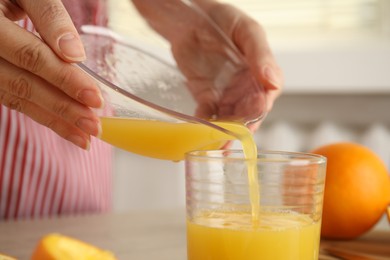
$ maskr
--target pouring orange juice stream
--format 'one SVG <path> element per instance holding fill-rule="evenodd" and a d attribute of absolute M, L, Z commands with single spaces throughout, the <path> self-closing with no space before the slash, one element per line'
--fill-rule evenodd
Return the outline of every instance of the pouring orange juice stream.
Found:
<path fill-rule="evenodd" d="M 183 159 L 185 153 L 193 150 L 204 149 L 219 149 L 229 140 L 240 139 L 246 158 L 256 158 L 257 154 L 257 148 L 252 135 L 248 128 L 243 124 L 231 122 L 212 122 L 234 134 L 234 136 L 202 124 L 188 123 L 173 123 L 151 120 L 133 119 L 127 118 L 101 117 L 103 132 L 101 139 L 105 141 L 125 150 L 149 157 L 167 160 L 178 161 Z M 259 204 L 259 186 L 256 172 L 256 164 L 249 162 L 248 169 L 248 175 L 250 186 L 250 197 L 252 209 L 252 217 L 254 225 L 258 224 Z"/>

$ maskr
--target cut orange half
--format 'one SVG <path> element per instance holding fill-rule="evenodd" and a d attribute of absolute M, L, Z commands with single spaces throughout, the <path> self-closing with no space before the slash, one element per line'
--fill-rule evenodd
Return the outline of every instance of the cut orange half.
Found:
<path fill-rule="evenodd" d="M 17 259 L 7 255 L 0 253 L 0 260 L 17 260 Z"/>
<path fill-rule="evenodd" d="M 93 259 L 104 260 L 116 260 L 115 256 L 111 252 L 103 250 L 92 245 L 76 239 L 58 234 L 53 233 L 45 236 L 40 240 L 32 256 L 31 260 L 70 260 L 74 259 L 83 260 L 89 260 Z"/>

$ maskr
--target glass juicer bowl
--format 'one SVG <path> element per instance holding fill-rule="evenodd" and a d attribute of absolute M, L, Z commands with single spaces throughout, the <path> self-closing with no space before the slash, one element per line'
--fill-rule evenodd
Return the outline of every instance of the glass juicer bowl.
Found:
<path fill-rule="evenodd" d="M 103 131 L 102 140 L 122 149 L 142 155 L 155 158 L 178 161 L 183 159 L 186 152 L 199 149 L 219 149 L 228 140 L 237 139 L 237 132 L 233 129 L 238 125 L 248 125 L 263 119 L 265 115 L 266 101 L 263 87 L 257 83 L 248 66 L 239 51 L 211 18 L 191 1 L 175 0 L 161 1 L 150 0 L 142 2 L 143 8 L 137 9 L 133 4 L 132 23 L 127 25 L 130 29 L 135 24 L 142 26 L 143 38 L 133 32 L 124 32 L 109 23 L 106 27 L 90 25 L 82 25 L 79 30 L 87 55 L 86 61 L 77 65 L 97 81 L 105 100 L 105 107 L 97 112 L 101 118 Z M 141 15 L 146 9 L 148 14 Z"/>

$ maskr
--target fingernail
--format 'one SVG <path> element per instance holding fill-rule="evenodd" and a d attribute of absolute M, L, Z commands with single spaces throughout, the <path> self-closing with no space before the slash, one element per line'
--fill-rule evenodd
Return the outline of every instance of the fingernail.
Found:
<path fill-rule="evenodd" d="M 98 121 L 86 118 L 80 118 L 76 123 L 77 126 L 82 130 L 88 134 L 92 135 L 96 137 L 100 137 L 102 132 L 102 128 L 100 122 Z"/>
<path fill-rule="evenodd" d="M 70 135 L 72 136 L 68 136 L 67 140 L 78 146 L 83 149 L 88 150 L 89 150 L 90 146 L 90 144 L 89 140 L 85 140 L 83 137 L 76 135 Z"/>
<path fill-rule="evenodd" d="M 266 66 L 263 71 L 263 75 L 268 82 L 270 83 L 270 88 L 268 89 L 279 89 L 281 84 L 279 79 L 275 73 L 273 69 L 272 69 L 268 66 Z"/>
<path fill-rule="evenodd" d="M 83 103 L 88 106 L 95 108 L 103 108 L 104 104 L 104 100 L 100 92 L 92 90 L 84 90 L 80 92 L 78 96 L 79 101 Z"/>
<path fill-rule="evenodd" d="M 68 33 L 63 35 L 59 38 L 58 43 L 60 49 L 65 57 L 70 60 L 75 62 L 79 62 L 84 60 L 86 59 L 86 55 L 83 47 L 80 40 L 72 33 Z"/>

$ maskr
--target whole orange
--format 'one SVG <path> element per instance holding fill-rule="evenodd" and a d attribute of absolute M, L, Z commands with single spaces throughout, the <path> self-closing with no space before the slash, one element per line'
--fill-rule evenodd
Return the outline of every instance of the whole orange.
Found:
<path fill-rule="evenodd" d="M 355 143 L 336 143 L 317 148 L 311 152 L 322 155 L 327 158 L 327 166 L 325 187 L 321 236 L 325 238 L 338 239 L 349 239 L 357 237 L 369 230 L 375 225 L 384 213 L 390 202 L 390 181 L 387 169 L 382 160 L 372 151 L 366 147 Z"/>

